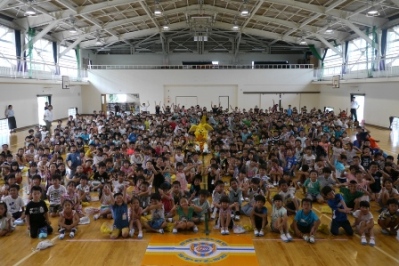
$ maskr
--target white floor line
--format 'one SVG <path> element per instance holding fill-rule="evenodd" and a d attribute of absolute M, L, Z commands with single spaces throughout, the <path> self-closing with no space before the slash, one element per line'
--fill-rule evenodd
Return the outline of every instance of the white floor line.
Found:
<path fill-rule="evenodd" d="M 69 239 L 65 241 L 68 242 L 148 242 L 147 240 L 141 239 Z"/>
<path fill-rule="evenodd" d="M 38 250 L 34 249 L 31 253 L 24 257 L 20 260 L 13 265 L 15 266 L 20 265 L 35 254 L 41 250 Z M 57 238 L 58 240 L 58 235 L 53 238 L 49 240 L 52 242 L 54 242 Z"/>

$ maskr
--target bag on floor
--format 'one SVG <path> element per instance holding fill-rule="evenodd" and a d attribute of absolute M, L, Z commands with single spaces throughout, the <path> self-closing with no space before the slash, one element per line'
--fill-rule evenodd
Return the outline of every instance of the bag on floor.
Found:
<path fill-rule="evenodd" d="M 105 222 L 101 225 L 100 229 L 101 233 L 105 234 L 109 234 L 112 233 L 113 229 L 113 225 L 107 222 Z"/>
<path fill-rule="evenodd" d="M 37 251 L 46 249 L 54 245 L 54 243 L 49 240 L 46 240 L 39 242 L 36 248 Z"/>
<path fill-rule="evenodd" d="M 83 225 L 90 224 L 90 218 L 86 216 L 85 216 L 81 218 L 80 217 L 79 225 Z"/>
<path fill-rule="evenodd" d="M 233 232 L 236 234 L 241 234 L 246 232 L 246 231 L 243 226 L 239 225 L 234 225 L 233 228 Z"/>

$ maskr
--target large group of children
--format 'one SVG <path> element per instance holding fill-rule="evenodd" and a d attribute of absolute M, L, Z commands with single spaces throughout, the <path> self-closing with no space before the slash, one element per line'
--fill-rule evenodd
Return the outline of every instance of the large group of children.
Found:
<path fill-rule="evenodd" d="M 295 235 L 313 244 L 320 224 L 320 219 L 312 208 L 313 203 L 328 204 L 332 211 L 330 233 L 337 236 L 341 227 L 348 236 L 357 231 L 363 244 L 375 245 L 374 219 L 370 209 L 370 201 L 375 201 L 380 206 L 378 224 L 383 234 L 396 236 L 399 224 L 398 198 L 399 168 L 393 157 L 386 154 L 378 147 L 378 141 L 372 138 L 368 130 L 357 125 L 343 111 L 338 114 L 304 107 L 299 110 L 290 106 L 285 110 L 275 107 L 265 110 L 255 107 L 248 110 L 236 108 L 224 110 L 220 106 L 212 105 L 210 111 L 205 107 L 195 106 L 187 108 L 176 105 L 161 107 L 155 103 L 155 114 L 148 113 L 146 108 L 141 114 L 95 112 L 89 116 L 69 117 L 66 126 L 60 120 L 53 130 L 30 129 L 24 145 L 13 154 L 5 143 L 0 154 L 1 175 L 5 183 L 1 189 L 0 216 L 0 236 L 10 235 L 17 225 L 26 225 L 32 238 L 46 238 L 53 230 L 49 217 L 58 217 L 59 238 L 63 239 L 68 232 L 72 239 L 77 232 L 78 225 L 88 214 L 82 206 L 92 203 L 98 195 L 101 207 L 91 210 L 94 219 L 114 219 L 110 238 L 143 236 L 143 230 L 161 233 L 172 223 L 172 233 L 187 230 L 198 232 L 198 224 L 211 222 L 224 235 L 229 234 L 242 215 L 247 216 L 256 237 L 264 236 L 270 218 L 270 230 L 279 234 L 283 242 L 290 242 Z M 197 125 L 204 114 L 213 129 L 209 134 L 209 154 L 202 154 L 194 135 L 188 131 L 192 125 Z M 357 130 L 354 142 L 348 135 L 350 128 Z M 272 205 L 271 215 L 266 207 L 266 201 Z M 348 215 L 354 215 L 354 224 L 349 222 Z M 288 215 L 293 215 L 293 222 L 288 225 Z M 25 186 L 24 193 L 20 193 L 20 186 Z M 28 203 L 22 200 L 21 196 L 28 197 Z"/>

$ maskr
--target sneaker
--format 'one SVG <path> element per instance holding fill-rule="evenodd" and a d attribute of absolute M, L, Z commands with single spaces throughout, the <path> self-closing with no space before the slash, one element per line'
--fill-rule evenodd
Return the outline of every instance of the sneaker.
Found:
<path fill-rule="evenodd" d="M 135 230 L 133 229 L 132 228 L 129 232 L 129 236 L 131 237 L 135 236 L 134 235 Z"/>
<path fill-rule="evenodd" d="M 244 201 L 249 202 L 249 198 L 247 197 L 245 197 Z"/>
<path fill-rule="evenodd" d="M 219 224 L 215 224 L 217 225 L 214 225 L 213 229 L 219 230 L 220 228 Z"/>
<path fill-rule="evenodd" d="M 216 218 L 216 213 L 212 213 L 211 217 L 209 218 L 214 219 Z"/>
<path fill-rule="evenodd" d="M 168 222 L 172 223 L 173 222 L 173 218 L 168 218 L 168 220 L 167 218 Z"/>
<path fill-rule="evenodd" d="M 280 237 L 283 242 L 288 242 L 289 241 L 287 237 L 283 232 L 280 236 Z"/>
<path fill-rule="evenodd" d="M 159 234 L 164 234 L 164 230 L 163 229 L 158 229 L 157 232 L 161 233 Z"/>
<path fill-rule="evenodd" d="M 369 243 L 370 246 L 375 246 L 375 239 L 374 238 L 370 238 Z"/>
<path fill-rule="evenodd" d="M 60 234 L 59 237 L 60 240 L 64 239 L 65 235 L 66 234 Z"/>
<path fill-rule="evenodd" d="M 199 227 L 195 226 L 194 225 L 193 232 L 197 233 L 198 232 L 198 228 Z"/>
<path fill-rule="evenodd" d="M 366 245 L 367 243 L 366 237 L 365 236 L 361 236 L 361 243 L 362 245 Z"/>
<path fill-rule="evenodd" d="M 273 186 L 277 186 L 277 182 L 273 182 Z"/>
<path fill-rule="evenodd" d="M 240 216 L 238 215 L 236 215 L 234 219 L 237 221 L 241 220 L 240 219 Z"/>
<path fill-rule="evenodd" d="M 221 234 L 224 235 L 225 233 L 225 231 L 222 227 L 221 232 Z"/>
<path fill-rule="evenodd" d="M 287 231 L 286 236 L 288 240 L 288 241 L 292 241 L 293 239 L 289 232 L 288 233 Z"/>
<path fill-rule="evenodd" d="M 300 187 L 302 187 L 302 183 L 299 181 L 298 180 L 297 185 Z"/>
<path fill-rule="evenodd" d="M 308 242 L 310 238 L 309 237 L 308 235 L 303 235 L 303 237 L 304 241 Z"/>
<path fill-rule="evenodd" d="M 175 234 L 179 231 L 175 228 L 173 228 L 172 233 Z"/>
<path fill-rule="evenodd" d="M 75 234 L 74 232 L 70 232 L 69 236 L 70 238 L 74 238 Z"/>
<path fill-rule="evenodd" d="M 39 239 L 42 239 L 47 238 L 47 233 L 40 233 L 38 236 Z"/>
<path fill-rule="evenodd" d="M 382 228 L 381 233 L 385 235 L 389 235 L 389 231 L 385 229 L 383 229 Z"/>
<path fill-rule="evenodd" d="M 264 236 L 264 231 L 262 230 L 260 230 L 259 235 L 260 237 Z"/>
<path fill-rule="evenodd" d="M 98 220 L 100 218 L 100 214 L 96 214 L 93 216 L 94 220 Z"/>
<path fill-rule="evenodd" d="M 254 231 L 254 234 L 257 238 L 259 236 L 259 232 L 256 228 Z"/>
<path fill-rule="evenodd" d="M 141 230 L 140 232 L 139 230 L 138 239 L 142 239 L 143 238 L 143 234 Z"/>
<path fill-rule="evenodd" d="M 228 228 L 226 229 L 225 230 L 225 235 L 229 235 L 230 233 Z"/>
<path fill-rule="evenodd" d="M 309 237 L 309 242 L 313 244 L 314 242 L 315 244 L 315 239 L 313 235 Z"/>

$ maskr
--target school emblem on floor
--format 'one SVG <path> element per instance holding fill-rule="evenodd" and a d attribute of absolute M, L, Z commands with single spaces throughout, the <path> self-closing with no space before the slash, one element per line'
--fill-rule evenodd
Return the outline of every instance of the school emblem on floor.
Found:
<path fill-rule="evenodd" d="M 205 264 L 220 265 L 240 265 L 240 263 L 251 264 L 251 266 L 259 265 L 251 237 L 242 235 L 234 235 L 222 237 L 193 237 L 186 235 L 154 235 L 151 238 L 141 265 L 185 265 L 192 264 L 201 265 Z"/>

